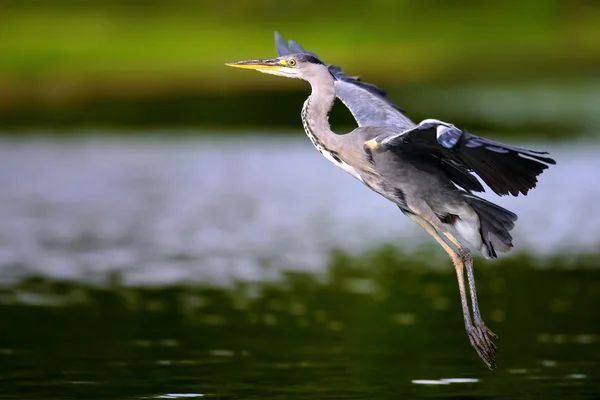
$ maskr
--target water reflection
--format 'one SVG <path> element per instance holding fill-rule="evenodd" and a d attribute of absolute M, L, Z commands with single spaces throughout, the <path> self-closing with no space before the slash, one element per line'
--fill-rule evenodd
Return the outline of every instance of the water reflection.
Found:
<path fill-rule="evenodd" d="M 283 269 L 322 272 L 331 248 L 338 248 L 357 254 L 390 242 L 418 253 L 421 243 L 432 244 L 432 239 L 388 202 L 366 189 L 358 182 L 332 166 L 318 154 L 299 131 L 297 139 L 248 137 L 225 140 L 185 139 L 169 142 L 147 139 L 132 140 L 99 138 L 57 143 L 45 141 L 4 141 L 0 149 L 0 283 L 10 284 L 31 276 L 106 284 L 117 278 L 127 285 L 161 285 L 188 282 L 226 284 L 236 280 L 278 280 Z M 541 175 L 539 188 L 526 197 L 493 199 L 518 214 L 520 218 L 514 233 L 517 249 L 540 254 L 563 252 L 595 251 L 600 240 L 600 213 L 591 212 L 600 193 L 600 185 L 593 185 L 600 170 L 598 146 L 587 144 L 556 146 L 540 143 L 531 146 L 550 150 L 560 165 Z M 349 282 L 357 292 L 375 290 L 359 281 Z M 435 251 L 430 257 L 446 258 L 442 251 Z M 443 308 L 446 300 L 438 299 L 438 306 Z"/>
<path fill-rule="evenodd" d="M 504 317 L 489 324 L 499 334 L 499 369 L 491 373 L 483 365 L 465 339 L 454 273 L 415 268 L 422 260 L 387 249 L 359 257 L 336 254 L 323 276 L 299 272 L 289 273 L 279 282 L 237 282 L 229 287 L 182 285 L 150 288 L 100 287 L 96 285 L 31 279 L 1 292 L 0 319 L 6 322 L 0 332 L 0 375 L 5 396 L 17 393 L 26 398 L 156 398 L 184 394 L 223 398 L 396 398 L 399 392 L 411 398 L 427 397 L 510 398 L 534 392 L 547 399 L 592 399 L 600 390 L 600 377 L 596 371 L 600 353 L 599 310 L 589 304 L 598 304 L 600 270 L 583 268 L 571 271 L 560 268 L 561 260 L 550 261 L 546 268 L 532 268 L 532 258 L 502 259 L 495 266 L 478 268 L 478 283 L 484 317 L 502 309 Z M 568 297 L 573 305 L 569 312 L 553 312 L 553 302 Z M 440 309 L 439 297 L 449 299 Z M 37 302 L 21 301 L 37 297 Z"/>
<path fill-rule="evenodd" d="M 487 371 L 468 343 L 463 326 L 454 274 L 446 257 L 427 236 L 384 201 L 322 160 L 304 139 L 294 140 L 244 138 L 231 141 L 190 140 L 171 143 L 98 139 L 65 143 L 19 141 L 2 143 L 0 157 L 0 398 L 250 398 L 417 398 L 421 397 L 512 398 L 533 392 L 546 399 L 593 399 L 600 390 L 597 366 L 600 357 L 599 264 L 596 245 L 600 242 L 600 214 L 592 213 L 600 186 L 592 185 L 599 169 L 596 146 L 554 147 L 553 151 L 561 166 L 542 177 L 541 187 L 526 198 L 499 200 L 521 215 L 515 241 L 523 252 L 491 262 L 476 261 L 481 308 L 488 324 L 499 336 L 498 371 Z M 400 246 L 382 246 L 386 241 Z"/>

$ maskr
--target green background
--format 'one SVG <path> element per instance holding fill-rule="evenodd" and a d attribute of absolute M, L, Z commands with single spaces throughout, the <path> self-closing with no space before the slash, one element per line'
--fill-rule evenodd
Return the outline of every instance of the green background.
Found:
<path fill-rule="evenodd" d="M 458 94 L 467 86 L 518 91 L 536 84 L 559 87 L 555 101 L 566 108 L 578 109 L 585 99 L 569 97 L 569 93 L 588 87 L 590 80 L 596 84 L 600 57 L 600 8 L 595 1 L 510 1 L 498 2 L 394 1 L 350 2 L 242 0 L 224 1 L 28 1 L 0 1 L 0 126 L 6 129 L 38 127 L 53 128 L 102 126 L 142 128 L 173 126 L 194 128 L 297 127 L 299 109 L 308 89 L 304 83 L 226 69 L 223 62 L 274 56 L 273 30 L 278 30 L 287 38 L 292 38 L 321 56 L 326 62 L 341 65 L 347 72 L 384 87 L 415 119 L 435 116 L 500 131 L 524 130 L 537 135 L 560 135 L 580 133 L 583 127 L 536 120 L 507 123 L 468 113 L 474 102 L 471 96 Z M 332 120 L 349 126 L 353 120 L 337 109 Z M 490 107 L 502 101 L 490 98 Z"/>

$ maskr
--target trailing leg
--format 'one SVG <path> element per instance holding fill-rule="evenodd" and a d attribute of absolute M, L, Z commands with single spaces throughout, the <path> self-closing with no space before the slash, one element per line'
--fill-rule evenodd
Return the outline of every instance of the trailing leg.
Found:
<path fill-rule="evenodd" d="M 427 211 L 419 209 L 419 215 L 411 213 L 406 213 L 410 218 L 417 223 L 435 239 L 444 249 L 450 257 L 455 267 L 458 281 L 464 320 L 467 333 L 471 344 L 475 349 L 480 357 L 490 369 L 495 367 L 494 361 L 497 349 L 491 338 L 496 336 L 486 327 L 481 318 L 478 306 L 474 277 L 472 257 L 469 250 L 462 245 L 439 221 L 433 212 L 428 213 Z M 464 270 L 466 266 L 471 299 L 473 308 L 473 316 L 475 325 L 472 324 L 471 317 L 466 295 L 466 291 L 464 283 Z M 456 251 L 441 237 L 439 231 L 456 247 Z"/>
<path fill-rule="evenodd" d="M 467 329 L 473 326 L 471 320 L 470 312 L 467 299 L 466 290 L 464 282 L 464 264 L 458 253 L 447 244 L 432 225 L 420 216 L 415 214 L 407 214 L 410 218 L 418 224 L 437 241 L 450 257 L 454 265 L 456 271 L 458 282 L 465 327 Z"/>

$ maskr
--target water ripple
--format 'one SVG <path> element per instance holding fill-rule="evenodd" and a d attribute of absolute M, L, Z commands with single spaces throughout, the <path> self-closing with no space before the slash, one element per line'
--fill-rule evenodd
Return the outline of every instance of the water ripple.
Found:
<path fill-rule="evenodd" d="M 433 241 L 386 200 L 372 193 L 357 181 L 330 165 L 301 137 L 212 141 L 203 139 L 163 142 L 150 140 L 94 139 L 63 143 L 39 140 L 23 141 L 4 141 L 0 149 L 0 283 L 10 284 L 29 276 L 41 276 L 53 279 L 106 283 L 117 277 L 126 285 L 147 286 L 189 282 L 209 282 L 222 285 L 235 280 L 255 281 L 276 278 L 283 268 L 322 272 L 331 248 L 339 248 L 356 254 L 386 243 L 395 243 L 409 250 Z M 591 213 L 600 194 L 600 186 L 589 184 L 597 179 L 600 168 L 598 146 L 586 144 L 562 146 L 540 143 L 529 146 L 551 150 L 559 165 L 542 174 L 538 188 L 526 197 L 493 199 L 520 215 L 514 241 L 517 248 L 539 253 L 596 249 L 600 239 L 600 213 Z M 356 292 L 369 292 L 374 289 L 358 280 L 350 285 Z"/>

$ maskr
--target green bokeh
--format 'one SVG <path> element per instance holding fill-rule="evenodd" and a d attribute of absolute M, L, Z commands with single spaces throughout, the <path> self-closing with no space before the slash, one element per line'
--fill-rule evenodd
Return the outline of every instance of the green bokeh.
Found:
<path fill-rule="evenodd" d="M 524 82 L 543 80 L 560 84 L 595 79 L 600 61 L 600 7 L 593 1 L 564 2 L 558 1 L 457 2 L 425 1 L 324 2 L 320 1 L 286 2 L 268 0 L 244 1 L 153 1 L 147 2 L 117 1 L 0 1 L 0 82 L 3 88 L 0 103 L 0 127 L 108 125 L 139 125 L 139 115 L 149 117 L 148 125 L 181 126 L 180 119 L 170 116 L 176 108 L 165 107 L 158 115 L 153 108 L 183 98 L 195 99 L 213 115 L 218 115 L 216 125 L 228 126 L 230 122 L 256 126 L 256 122 L 239 117 L 231 119 L 231 111 L 210 106 L 221 97 L 235 98 L 245 93 L 306 93 L 301 83 L 224 68 L 224 61 L 274 56 L 273 31 L 278 30 L 318 53 L 328 62 L 342 65 L 346 71 L 390 89 L 395 100 L 424 89 L 436 89 L 439 85 L 494 84 L 518 87 Z M 116 119 L 87 110 L 101 102 L 125 106 L 132 111 Z M 445 109 L 435 102 L 428 108 L 414 110 L 419 116 Z M 215 125 L 186 114 L 190 126 Z M 260 125 L 276 127 L 266 117 Z M 32 114 L 41 114 L 43 118 L 26 118 Z M 270 105 L 277 113 L 278 107 L 275 102 Z"/>
<path fill-rule="evenodd" d="M 33 278 L 1 293 L 0 318 L 7 323 L 0 332 L 4 352 L 0 352 L 0 373 L 3 377 L 0 398 L 152 398 L 169 393 L 198 393 L 210 398 L 265 398 L 269 399 L 346 398 L 495 398 L 596 399 L 600 384 L 596 366 L 599 360 L 598 309 L 599 284 L 598 257 L 594 255 L 541 259 L 524 255 L 489 263 L 476 260 L 480 303 L 485 321 L 498 335 L 498 369 L 489 372 L 469 345 L 462 322 L 455 275 L 447 260 L 432 260 L 427 254 L 408 256 L 390 248 L 384 248 L 356 258 L 340 253 L 333 254 L 325 277 L 302 272 L 290 273 L 278 282 L 240 282 L 227 288 L 184 284 L 167 287 L 128 288 L 121 285 L 117 276 L 105 286 L 46 281 Z M 440 386 L 414 385 L 413 380 L 437 380 L 443 378 L 470 378 L 476 382 Z"/>

